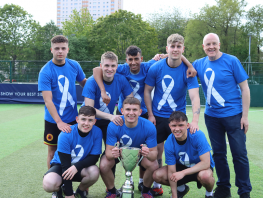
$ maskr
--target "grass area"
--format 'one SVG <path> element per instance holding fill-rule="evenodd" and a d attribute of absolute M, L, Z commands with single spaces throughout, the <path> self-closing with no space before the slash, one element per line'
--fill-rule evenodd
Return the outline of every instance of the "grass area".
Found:
<path fill-rule="evenodd" d="M 0 167 L 1 171 L 0 178 L 1 183 L 0 187 L 1 197 L 19 198 L 23 197 L 30 198 L 40 198 L 51 197 L 51 194 L 46 193 L 42 187 L 42 182 L 43 176 L 47 170 L 46 164 L 47 146 L 43 144 L 44 118 L 44 105 L 6 105 L 0 104 L 0 133 L 1 137 L 0 142 L 1 147 L 0 156 Z M 263 151 L 263 136 L 261 132 L 263 125 L 262 119 L 263 115 L 263 108 L 251 108 L 249 115 L 250 128 L 247 134 L 247 147 L 250 164 L 250 176 L 253 189 L 251 195 L 254 198 L 263 198 L 262 184 L 263 166 Z M 100 198 L 105 197 L 105 186 L 100 177 L 98 182 L 90 188 L 89 198 Z M 228 159 L 231 171 L 231 182 L 232 186 L 231 190 L 233 198 L 238 198 L 237 189 L 235 186 L 235 176 L 232 161 L 231 153 L 228 147 Z M 189 183 L 190 191 L 185 197 L 190 198 L 194 197 L 199 198 L 204 197 L 205 192 L 204 188 L 198 190 L 195 183 Z M 115 186 L 119 189 L 125 180 L 124 170 L 119 163 L 117 167 Z M 138 180 L 138 168 L 136 168 L 133 173 L 135 184 L 135 198 L 140 198 L 140 193 L 137 188 Z M 207 131 L 204 122 L 203 113 L 201 113 L 199 123 L 200 128 L 207 136 Z M 170 188 L 164 186 L 164 194 L 160 198 L 170 198 Z M 188 115 L 190 122 L 192 116 L 191 109 L 187 108 Z M 78 184 L 74 182 L 74 189 L 76 189 Z"/>

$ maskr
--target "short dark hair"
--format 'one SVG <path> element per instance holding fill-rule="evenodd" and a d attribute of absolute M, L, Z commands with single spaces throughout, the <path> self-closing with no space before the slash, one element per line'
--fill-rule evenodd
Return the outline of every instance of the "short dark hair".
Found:
<path fill-rule="evenodd" d="M 96 116 L 96 111 L 94 107 L 88 106 L 82 106 L 79 110 L 79 114 L 77 115 L 92 116 Z"/>
<path fill-rule="evenodd" d="M 51 44 L 58 43 L 68 43 L 68 40 L 65 36 L 61 35 L 58 35 L 54 36 L 51 40 Z"/>
<path fill-rule="evenodd" d="M 133 46 L 129 46 L 126 50 L 126 56 L 130 55 L 131 56 L 136 56 L 138 53 L 139 51 L 139 53 L 142 57 L 142 52 L 140 48 L 136 46 L 132 45 Z"/>
<path fill-rule="evenodd" d="M 177 122 L 184 121 L 188 122 L 188 119 L 185 113 L 179 111 L 175 111 L 170 115 L 169 122 L 176 121 Z"/>
<path fill-rule="evenodd" d="M 137 98 L 133 97 L 127 97 L 123 102 L 123 106 L 126 104 L 132 104 L 139 105 L 140 109 L 141 107 L 141 103 Z"/>

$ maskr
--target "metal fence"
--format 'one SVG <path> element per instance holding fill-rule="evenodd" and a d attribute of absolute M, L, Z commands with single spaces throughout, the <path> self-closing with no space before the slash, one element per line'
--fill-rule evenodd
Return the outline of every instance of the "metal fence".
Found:
<path fill-rule="evenodd" d="M 37 83 L 38 81 L 38 76 L 40 69 L 48 62 L 46 61 L 0 61 L 0 82 L 9 83 Z M 242 62 L 242 64 L 245 70 L 249 76 L 248 83 L 251 84 L 257 85 L 258 84 L 263 84 L 263 62 Z M 83 70 L 86 75 L 86 77 L 88 77 L 92 75 L 92 69 L 95 67 L 99 66 L 100 62 L 101 61 L 79 61 L 80 64 Z M 124 61 L 119 61 L 119 63 L 124 63 Z"/>

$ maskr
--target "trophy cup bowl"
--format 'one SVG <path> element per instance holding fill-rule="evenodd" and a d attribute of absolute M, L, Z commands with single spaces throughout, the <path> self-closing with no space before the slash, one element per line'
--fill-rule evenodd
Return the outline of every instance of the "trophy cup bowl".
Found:
<path fill-rule="evenodd" d="M 133 185 L 131 185 L 131 183 L 130 179 L 132 175 L 132 171 L 134 170 L 138 163 L 140 158 L 140 148 L 130 147 L 122 147 L 121 149 L 120 147 L 121 155 L 121 161 L 123 166 L 125 170 L 126 180 L 123 186 L 122 187 L 122 198 L 131 197 L 135 196 L 134 195 L 133 189 Z"/>

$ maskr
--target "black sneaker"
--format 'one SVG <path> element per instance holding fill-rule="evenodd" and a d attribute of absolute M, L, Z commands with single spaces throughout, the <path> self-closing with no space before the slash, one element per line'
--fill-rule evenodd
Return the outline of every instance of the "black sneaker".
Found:
<path fill-rule="evenodd" d="M 240 198 L 250 198 L 250 192 L 246 193 L 244 193 L 240 195 Z"/>
<path fill-rule="evenodd" d="M 142 182 L 138 184 L 138 190 L 141 191 L 142 191 L 143 187 L 143 182 Z"/>
<path fill-rule="evenodd" d="M 87 191 L 85 190 L 86 191 L 81 191 L 78 187 L 75 193 L 75 198 L 87 198 Z"/>
<path fill-rule="evenodd" d="M 230 198 L 231 196 L 230 188 L 228 188 L 224 186 L 220 186 L 222 185 L 219 186 L 218 185 L 214 191 L 214 198 Z"/>
<path fill-rule="evenodd" d="M 177 191 L 177 196 L 178 198 L 182 198 L 188 193 L 190 189 L 188 185 L 185 184 L 185 190 L 181 192 L 179 191 Z"/>
<path fill-rule="evenodd" d="M 59 191 L 57 192 L 53 192 L 52 194 L 52 198 L 64 198 L 63 187 L 64 186 L 61 186 Z"/>

